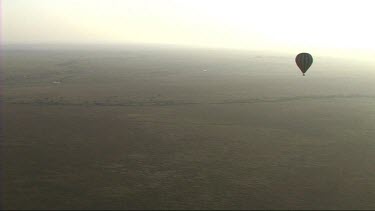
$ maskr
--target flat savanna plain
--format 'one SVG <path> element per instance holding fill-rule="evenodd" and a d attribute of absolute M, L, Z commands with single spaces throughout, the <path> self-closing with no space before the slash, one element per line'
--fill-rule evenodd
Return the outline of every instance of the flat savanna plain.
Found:
<path fill-rule="evenodd" d="M 302 77 L 294 63 L 294 55 L 281 55 L 242 51 L 138 47 L 108 49 L 46 49 L 10 48 L 3 51 L 2 66 L 3 136 L 2 145 L 2 204 L 5 209 L 296 209 L 375 209 L 375 81 L 374 67 L 363 63 L 318 56 L 306 77 Z"/>

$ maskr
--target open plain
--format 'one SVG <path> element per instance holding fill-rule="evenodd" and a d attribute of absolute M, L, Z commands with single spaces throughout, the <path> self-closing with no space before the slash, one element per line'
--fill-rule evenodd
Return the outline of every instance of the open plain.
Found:
<path fill-rule="evenodd" d="M 375 67 L 358 62 L 318 56 L 306 77 L 302 77 L 294 62 L 294 55 L 269 54 L 265 52 L 256 52 L 135 46 L 116 48 L 35 48 L 20 46 L 5 48 L 2 55 L 2 147 L 3 209 L 277 209 L 375 209 Z"/>

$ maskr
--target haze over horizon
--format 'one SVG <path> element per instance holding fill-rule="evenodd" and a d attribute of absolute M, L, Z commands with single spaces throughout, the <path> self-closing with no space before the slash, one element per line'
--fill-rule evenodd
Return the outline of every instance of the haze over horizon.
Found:
<path fill-rule="evenodd" d="M 200 1 L 196 0 L 185 1 L 181 0 L 112 0 L 108 1 L 94 0 L 82 0 L 78 1 L 70 0 L 61 1 L 55 0 L 10 0 L 2 2 L 3 18 L 3 44 L 22 43 L 30 43 L 113 44 L 139 43 L 179 45 L 197 47 L 234 48 L 252 50 L 265 50 L 287 52 L 309 51 L 315 55 L 327 55 L 331 54 L 365 58 L 370 61 L 375 52 L 375 43 L 372 39 L 375 35 L 375 30 L 370 26 L 375 18 L 371 1 L 340 1 L 336 0 L 326 1 L 315 1 L 309 4 L 303 4 L 292 0 L 282 1 L 270 0 L 266 1 L 226 0 L 217 1 L 211 0 Z"/>

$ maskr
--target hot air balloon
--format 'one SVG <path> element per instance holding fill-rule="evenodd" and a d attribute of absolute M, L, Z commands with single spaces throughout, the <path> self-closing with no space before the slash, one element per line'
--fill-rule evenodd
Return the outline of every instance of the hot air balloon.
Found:
<path fill-rule="evenodd" d="M 311 66 L 313 62 L 313 57 L 308 53 L 302 53 L 298 54 L 295 60 L 298 67 L 299 67 L 303 74 L 304 77 L 307 71 Z"/>

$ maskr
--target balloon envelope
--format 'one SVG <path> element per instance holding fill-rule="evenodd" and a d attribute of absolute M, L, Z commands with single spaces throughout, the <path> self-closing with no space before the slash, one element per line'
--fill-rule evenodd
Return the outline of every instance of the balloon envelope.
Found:
<path fill-rule="evenodd" d="M 308 53 L 302 53 L 298 54 L 295 60 L 298 67 L 299 67 L 303 74 L 305 74 L 309 68 L 310 68 L 313 63 L 313 57 Z"/>

